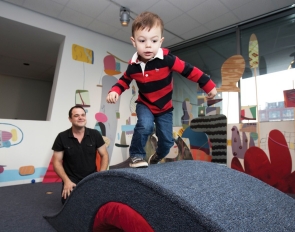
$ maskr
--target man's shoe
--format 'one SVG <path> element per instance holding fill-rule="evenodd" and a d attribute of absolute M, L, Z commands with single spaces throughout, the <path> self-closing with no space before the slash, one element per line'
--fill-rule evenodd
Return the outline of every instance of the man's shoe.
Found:
<path fill-rule="evenodd" d="M 158 153 L 155 153 L 151 156 L 150 157 L 148 161 L 148 164 L 158 164 L 162 159 L 159 158 L 157 154 Z"/>
<path fill-rule="evenodd" d="M 144 168 L 148 167 L 148 163 L 144 160 L 142 158 L 134 157 L 132 159 L 131 157 L 131 162 L 129 164 L 130 167 L 137 168 Z"/>

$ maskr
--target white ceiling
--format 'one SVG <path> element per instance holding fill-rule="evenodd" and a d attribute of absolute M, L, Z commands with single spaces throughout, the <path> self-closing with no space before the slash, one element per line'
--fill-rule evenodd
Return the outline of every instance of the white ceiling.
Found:
<path fill-rule="evenodd" d="M 4 0 L 4 1 L 75 25 L 125 42 L 130 44 L 131 27 L 132 19 L 128 27 L 122 27 L 119 18 L 120 5 L 130 9 L 132 18 L 144 11 L 151 11 L 158 14 L 163 20 L 165 29 L 164 34 L 165 39 L 162 46 L 167 47 L 226 28 L 239 24 L 288 7 L 295 3 L 295 0 L 136 0 L 27 0 Z M 62 36 L 2 18 L 0 14 L 0 38 L 7 42 L 0 43 L 0 74 L 38 79 L 51 81 L 53 77 L 58 48 L 58 44 L 63 40 Z M 24 66 L 23 63 L 29 63 L 31 66 Z M 26 33 L 29 29 L 33 33 Z M 25 51 L 31 51 L 31 54 L 26 53 Z M 10 71 L 9 67 L 15 67 Z M 43 54 L 47 54 L 45 58 Z"/>

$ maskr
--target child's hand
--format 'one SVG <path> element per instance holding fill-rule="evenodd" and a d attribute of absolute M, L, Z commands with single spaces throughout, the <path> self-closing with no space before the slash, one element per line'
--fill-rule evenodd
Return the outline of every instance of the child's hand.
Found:
<path fill-rule="evenodd" d="M 107 103 L 116 103 L 117 99 L 118 101 L 119 95 L 119 94 L 114 91 L 112 92 L 111 92 L 108 94 L 106 99 Z"/>
<path fill-rule="evenodd" d="M 212 99 L 216 96 L 217 92 L 216 88 L 214 87 L 208 94 L 206 98 L 208 99 Z"/>

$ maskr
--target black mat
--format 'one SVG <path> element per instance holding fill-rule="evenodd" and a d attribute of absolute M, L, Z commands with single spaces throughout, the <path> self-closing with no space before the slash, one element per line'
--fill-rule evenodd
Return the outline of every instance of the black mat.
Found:
<path fill-rule="evenodd" d="M 81 181 L 75 189 L 61 211 L 53 215 L 48 214 L 47 221 L 59 232 L 76 231 L 91 231 L 96 213 L 101 206 L 110 201 L 121 202 L 128 205 L 137 211 L 145 218 L 155 231 L 163 232 L 196 231 L 263 231 L 272 232 L 295 231 L 295 200 L 274 188 L 248 175 L 218 164 L 198 161 L 180 161 L 155 165 L 143 169 L 133 169 L 129 168 L 114 170 L 93 174 Z"/>

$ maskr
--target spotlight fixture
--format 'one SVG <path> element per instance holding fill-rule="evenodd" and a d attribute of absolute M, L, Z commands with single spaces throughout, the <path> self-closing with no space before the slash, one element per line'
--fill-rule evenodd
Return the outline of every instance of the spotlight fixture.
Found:
<path fill-rule="evenodd" d="M 121 25 L 124 26 L 128 26 L 128 24 L 130 20 L 130 11 L 129 9 L 125 7 L 121 7 L 120 10 L 120 17 Z"/>

